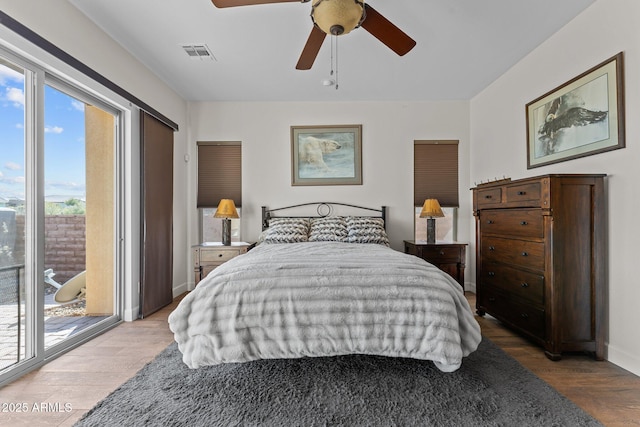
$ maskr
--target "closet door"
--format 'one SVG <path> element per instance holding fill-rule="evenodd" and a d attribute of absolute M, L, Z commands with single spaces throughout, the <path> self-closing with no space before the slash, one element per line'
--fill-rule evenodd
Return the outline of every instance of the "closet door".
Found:
<path fill-rule="evenodd" d="M 141 205 L 142 233 L 140 317 L 144 317 L 171 303 L 173 298 L 172 289 L 173 241 L 172 237 L 173 185 L 173 129 L 151 116 L 143 112 L 141 116 L 142 148 L 141 152 L 142 166 L 142 201 Z"/>

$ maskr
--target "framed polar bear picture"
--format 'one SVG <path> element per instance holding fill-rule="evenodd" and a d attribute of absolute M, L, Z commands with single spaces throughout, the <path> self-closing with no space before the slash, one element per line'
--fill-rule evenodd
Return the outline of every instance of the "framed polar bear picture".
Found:
<path fill-rule="evenodd" d="M 362 185 L 362 125 L 327 125 L 325 126 L 291 126 L 292 186 L 312 185 Z"/>

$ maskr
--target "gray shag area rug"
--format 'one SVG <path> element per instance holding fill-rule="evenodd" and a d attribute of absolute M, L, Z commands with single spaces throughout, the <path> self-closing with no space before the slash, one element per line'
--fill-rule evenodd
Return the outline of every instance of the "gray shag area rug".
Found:
<path fill-rule="evenodd" d="M 358 426 L 598 426 L 602 425 L 545 383 L 490 341 L 484 338 L 478 350 L 464 360 L 461 368 L 453 373 L 441 373 L 430 361 L 358 355 L 284 360 L 269 360 L 213 366 L 192 370 L 183 364 L 177 345 L 173 343 L 133 377 L 98 404 L 77 422 L 76 426 Z"/>

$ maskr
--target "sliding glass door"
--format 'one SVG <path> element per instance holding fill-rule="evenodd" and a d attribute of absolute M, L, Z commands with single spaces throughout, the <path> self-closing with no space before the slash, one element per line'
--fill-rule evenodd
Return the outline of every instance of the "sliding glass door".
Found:
<path fill-rule="evenodd" d="M 119 237 L 122 233 L 122 180 L 118 171 L 122 170 L 121 123 L 123 113 L 104 100 L 22 59 L 0 50 L 0 221 L 0 384 L 26 370 L 116 324 L 121 318 L 121 270 Z"/>
<path fill-rule="evenodd" d="M 26 213 L 29 208 L 25 196 L 27 192 L 24 168 L 26 164 L 26 139 L 27 119 L 25 113 L 25 89 L 26 71 L 21 67 L 0 57 L 0 82 L 2 86 L 3 105 L 0 117 L 0 279 L 0 370 L 4 370 L 23 361 L 33 357 L 33 346 L 26 332 L 32 325 L 31 318 L 27 316 L 27 311 L 33 298 L 32 290 L 25 286 L 26 246 Z"/>
<path fill-rule="evenodd" d="M 44 169 L 44 336 L 45 350 L 61 345 L 80 333 L 108 318 L 116 313 L 114 283 L 115 211 L 114 196 L 115 168 L 116 115 L 80 99 L 81 94 L 61 82 L 49 81 L 45 86 L 44 107 L 45 126 Z"/>

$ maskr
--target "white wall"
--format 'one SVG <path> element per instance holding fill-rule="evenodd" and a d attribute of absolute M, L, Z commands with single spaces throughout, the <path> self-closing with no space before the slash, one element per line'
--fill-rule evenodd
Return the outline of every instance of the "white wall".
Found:
<path fill-rule="evenodd" d="M 191 158 L 196 158 L 196 141 L 242 141 L 243 199 L 242 237 L 246 240 L 256 240 L 261 230 L 260 218 L 262 205 L 276 208 L 298 203 L 321 201 L 349 202 L 369 207 L 389 206 L 388 232 L 393 247 L 402 250 L 402 240 L 413 239 L 413 143 L 415 139 L 459 139 L 461 216 L 467 224 L 470 211 L 468 168 L 469 162 L 469 102 L 413 102 L 299 103 L 257 103 L 190 103 L 190 142 Z M 363 186 L 291 186 L 291 150 L 290 125 L 328 125 L 332 124 L 363 124 L 362 138 Z M 458 240 L 470 241 L 469 227 L 464 226 L 459 232 Z M 191 240 L 197 243 L 197 227 L 190 231 Z M 191 178 L 195 183 L 196 163 L 192 162 Z M 195 186 L 191 186 L 190 199 L 195 200 Z M 195 211 L 189 223 L 196 225 Z"/>
<path fill-rule="evenodd" d="M 179 125 L 180 131 L 175 133 L 174 166 L 174 264 L 173 272 L 174 296 L 186 289 L 185 283 L 191 276 L 188 255 L 186 192 L 188 172 L 183 159 L 187 144 L 187 104 L 175 92 L 65 0 L 48 0 L 44 2 L 37 0 L 0 0 L 0 10 L 140 99 Z M 139 252 L 139 221 L 137 217 L 139 194 L 139 161 L 136 150 L 131 144 L 137 145 L 137 114 L 133 113 L 126 146 L 130 149 L 127 163 L 130 167 L 128 205 L 131 209 L 127 231 L 127 263 L 129 274 L 125 296 L 125 320 L 131 320 L 137 316 L 138 297 L 137 284 L 139 269 L 136 257 Z M 18 47 L 27 55 L 42 59 L 48 56 L 2 26 L 2 36 L 5 42 Z M 47 62 L 88 87 L 103 92 L 96 84 L 58 61 L 48 59 Z"/>
<path fill-rule="evenodd" d="M 412 192 L 413 139 L 460 139 L 460 187 L 461 203 L 458 240 L 472 244 L 468 252 L 466 281 L 474 281 L 474 233 L 469 190 L 473 182 L 506 175 L 514 179 L 546 173 L 581 172 L 603 172 L 608 174 L 609 228 L 609 318 L 608 360 L 640 375 L 640 333 L 635 324 L 639 319 L 640 286 L 635 285 L 636 243 L 640 228 L 634 214 L 639 210 L 638 184 L 640 180 L 638 137 L 640 123 L 632 119 L 639 115 L 640 35 L 636 23 L 640 8 L 638 0 L 599 0 L 470 102 L 466 102 L 268 103 L 186 103 L 172 90 L 74 8 L 65 0 L 0 0 L 0 9 L 133 94 L 179 124 L 181 130 L 175 134 L 174 217 L 174 288 L 176 294 L 186 289 L 185 281 L 192 280 L 189 246 L 198 242 L 195 202 L 196 140 L 240 140 L 243 144 L 243 239 L 256 240 L 260 229 L 260 205 L 275 207 L 301 202 L 323 200 L 352 202 L 369 206 L 388 205 L 391 245 L 400 250 L 402 240 L 413 237 Z M 526 169 L 524 104 L 615 54 L 625 51 L 626 85 L 627 148 L 532 170 Z M 363 186 L 295 187 L 290 186 L 290 125 L 363 124 Z M 137 235 L 138 229 L 133 225 L 130 238 Z"/>
<path fill-rule="evenodd" d="M 638 238 L 640 234 L 640 222 L 635 218 L 640 208 L 640 169 L 638 163 L 640 148 L 637 143 L 640 131 L 640 122 L 636 119 L 640 114 L 640 32 L 638 26 L 640 3 L 636 0 L 598 0 L 590 7 L 471 101 L 471 153 L 470 176 L 472 182 L 505 176 L 513 179 L 550 173 L 607 173 L 608 225 L 609 307 L 608 360 L 640 375 L 640 304 L 640 287 L 637 283 Z M 525 104 L 616 54 L 624 51 L 626 98 L 626 148 L 530 170 L 526 168 L 526 143 Z"/>

